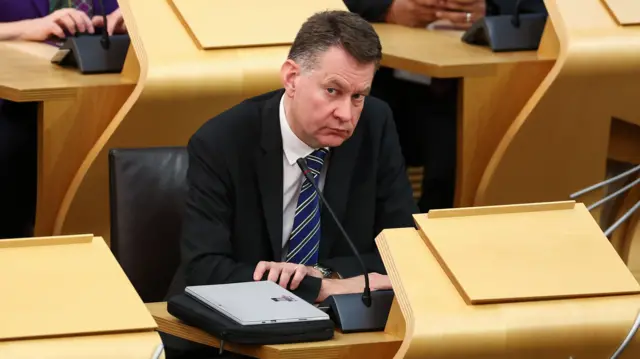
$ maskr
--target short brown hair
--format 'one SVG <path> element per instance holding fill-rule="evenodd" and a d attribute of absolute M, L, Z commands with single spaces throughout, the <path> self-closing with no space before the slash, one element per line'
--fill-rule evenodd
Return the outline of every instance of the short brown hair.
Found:
<path fill-rule="evenodd" d="M 298 32 L 289 52 L 288 58 L 300 63 L 303 67 L 311 68 L 315 65 L 318 55 L 333 47 L 338 47 L 344 50 L 360 64 L 367 64 L 374 63 L 378 67 L 382 56 L 380 40 L 372 25 L 357 14 L 346 11 L 333 10 L 316 13 L 307 19 Z"/>

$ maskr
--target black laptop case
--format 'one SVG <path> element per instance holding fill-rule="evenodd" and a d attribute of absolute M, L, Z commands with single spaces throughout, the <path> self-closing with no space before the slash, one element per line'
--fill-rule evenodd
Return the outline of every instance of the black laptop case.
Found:
<path fill-rule="evenodd" d="M 169 313 L 187 324 L 198 328 L 214 336 L 223 342 L 254 345 L 279 344 L 318 341 L 327 340 L 333 338 L 334 332 L 334 323 L 330 320 L 303 321 L 287 323 L 279 323 L 255 325 L 242 325 L 231 319 L 222 313 L 203 304 L 184 293 L 171 297 L 166 305 Z"/>

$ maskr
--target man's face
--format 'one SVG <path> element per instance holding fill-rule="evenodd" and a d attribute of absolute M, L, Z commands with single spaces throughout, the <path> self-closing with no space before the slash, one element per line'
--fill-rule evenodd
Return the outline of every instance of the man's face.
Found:
<path fill-rule="evenodd" d="M 364 104 L 365 96 L 369 93 L 375 70 L 375 64 L 360 64 L 345 51 L 337 47 L 333 47 L 318 56 L 316 63 L 309 69 L 302 68 L 290 60 L 283 66 L 283 78 L 288 99 L 287 117 L 292 130 L 303 142 L 314 148 L 339 146 L 352 135 L 357 124 Z"/>

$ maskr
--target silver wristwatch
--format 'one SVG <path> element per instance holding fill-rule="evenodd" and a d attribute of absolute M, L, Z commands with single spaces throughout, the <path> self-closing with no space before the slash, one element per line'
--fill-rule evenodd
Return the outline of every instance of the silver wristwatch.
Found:
<path fill-rule="evenodd" d="M 322 275 L 325 278 L 331 278 L 333 274 L 333 272 L 328 268 L 316 264 L 312 267 L 318 270 Z"/>

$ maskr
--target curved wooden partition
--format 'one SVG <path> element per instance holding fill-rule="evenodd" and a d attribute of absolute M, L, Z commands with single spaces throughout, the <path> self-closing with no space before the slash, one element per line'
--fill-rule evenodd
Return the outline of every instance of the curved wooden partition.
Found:
<path fill-rule="evenodd" d="M 124 71 L 138 74 L 138 82 L 132 94 L 88 154 L 65 196 L 61 209 L 56 219 L 54 233 L 93 233 L 104 237 L 109 243 L 108 164 L 108 152 L 111 148 L 124 147 L 143 147 L 173 145 L 186 145 L 190 136 L 208 119 L 248 97 L 279 87 L 279 69 L 287 54 L 288 46 L 261 47 L 204 51 L 198 48 L 172 8 L 169 1 L 147 0 L 120 1 L 120 5 L 128 27 L 135 56 L 128 56 Z"/>
<path fill-rule="evenodd" d="M 552 26 L 547 26 L 542 43 L 559 43 L 556 64 L 510 127 L 492 157 L 482 177 L 474 202 L 475 206 L 515 203 L 564 200 L 573 192 L 604 179 L 612 117 L 616 117 L 636 126 L 640 125 L 640 105 L 638 101 L 640 92 L 640 26 L 620 26 L 601 0 L 545 0 Z M 585 202 L 592 202 L 590 198 L 585 198 Z"/>

